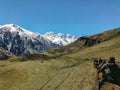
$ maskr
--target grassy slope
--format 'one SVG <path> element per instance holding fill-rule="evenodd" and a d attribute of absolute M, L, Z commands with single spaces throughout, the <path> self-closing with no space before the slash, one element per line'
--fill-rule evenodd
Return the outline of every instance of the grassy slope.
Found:
<path fill-rule="evenodd" d="M 68 58 L 70 59 L 63 60 L 65 59 L 59 59 L 55 60 L 45 61 L 42 63 L 41 62 L 36 60 L 36 61 L 17 62 L 1 61 L 0 62 L 0 90 L 93 90 L 96 84 L 95 79 L 96 73 L 93 67 L 91 62 L 84 62 L 80 60 L 75 60 Z"/>
<path fill-rule="evenodd" d="M 89 39 L 89 42 L 86 44 L 85 44 L 87 41 L 87 39 L 80 39 L 84 37 L 79 38 L 78 40 L 71 44 L 67 46 L 62 47 L 52 50 L 48 51 L 49 54 L 53 54 L 52 55 L 57 53 L 62 55 L 71 54 L 75 53 L 79 51 L 81 52 L 82 49 L 84 52 L 85 47 L 86 48 L 90 49 L 89 48 L 88 44 L 91 42 L 94 43 L 89 46 L 93 46 L 96 45 L 100 43 L 105 42 L 107 41 L 116 38 L 114 39 L 119 38 L 120 38 L 120 28 L 117 28 L 117 29 L 106 31 L 102 33 L 97 34 L 95 35 L 87 36 L 85 37 Z M 94 41 L 90 41 L 91 40 L 95 40 L 95 43 Z M 99 40 L 99 43 L 98 42 Z"/>
<path fill-rule="evenodd" d="M 116 61 L 120 62 L 120 41 L 119 43 L 120 39 L 120 38 L 117 38 L 110 40 L 96 45 L 85 49 L 77 52 L 78 53 L 72 54 L 72 58 L 73 57 L 77 57 L 86 58 L 106 58 L 107 59 L 111 56 L 112 56 L 116 57 Z M 70 57 L 71 55 L 71 54 L 69 55 Z"/>
<path fill-rule="evenodd" d="M 117 61 L 120 61 L 120 52 L 119 54 L 120 48 L 119 49 L 120 43 L 120 38 L 118 37 L 116 37 L 108 41 L 103 42 L 99 44 L 79 50 L 79 45 L 77 42 L 74 44 L 72 44 L 67 47 L 67 45 L 64 49 L 58 50 L 57 48 L 58 52 L 58 56 L 60 52 L 65 51 L 68 53 L 72 53 L 72 54 L 67 54 L 59 58 L 49 60 L 45 60 L 42 64 L 41 62 L 41 58 L 40 60 L 33 60 L 35 61 L 30 60 L 22 62 L 14 62 L 4 61 L 0 61 L 0 90 L 97 90 L 96 75 L 96 71 L 93 67 L 93 62 L 92 64 L 91 58 L 95 58 L 95 57 L 99 58 L 100 57 L 104 58 L 108 58 L 111 56 L 115 56 L 117 59 Z M 110 33 L 107 32 L 107 35 L 111 37 Z M 44 54 L 53 55 L 50 53 L 46 53 Z M 105 33 L 103 36 L 106 38 Z M 71 50 L 74 50 L 73 54 Z M 55 52 L 56 54 L 56 51 L 52 51 L 53 53 Z M 111 31 L 112 33 L 113 35 L 113 31 Z M 62 53 L 63 54 L 66 52 Z M 19 60 L 22 61 L 24 60 Z"/>

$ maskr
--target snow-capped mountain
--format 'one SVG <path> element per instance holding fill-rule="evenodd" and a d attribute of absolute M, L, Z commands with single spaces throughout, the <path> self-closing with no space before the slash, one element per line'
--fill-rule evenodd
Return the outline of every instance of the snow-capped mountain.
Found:
<path fill-rule="evenodd" d="M 55 34 L 52 32 L 47 32 L 47 33 L 43 35 L 45 37 L 54 43 L 59 44 L 61 46 L 67 45 L 75 41 L 76 39 L 77 41 L 77 37 L 73 35 L 67 34 L 63 34 L 61 33 Z"/>
<path fill-rule="evenodd" d="M 17 25 L 11 24 L 7 24 L 5 25 L 1 25 L 0 28 L 0 47 L 1 47 L 6 50 L 7 50 L 15 55 L 22 56 L 24 56 L 37 53 L 42 52 L 55 48 L 65 45 L 66 45 L 76 40 L 76 37 L 74 36 L 72 36 L 68 34 L 67 35 L 61 34 L 56 35 L 53 33 L 47 33 L 43 35 L 41 34 L 32 32 L 25 29 Z"/>
<path fill-rule="evenodd" d="M 4 49 L 9 51 L 16 55 L 22 56 L 27 55 L 28 55 L 41 52 L 55 48 L 59 46 L 59 45 L 53 43 L 49 40 L 43 37 L 41 34 L 35 33 L 32 32 L 24 29 L 19 26 L 12 24 L 5 24 L 7 25 L 0 26 L 0 47 L 4 48 Z"/>

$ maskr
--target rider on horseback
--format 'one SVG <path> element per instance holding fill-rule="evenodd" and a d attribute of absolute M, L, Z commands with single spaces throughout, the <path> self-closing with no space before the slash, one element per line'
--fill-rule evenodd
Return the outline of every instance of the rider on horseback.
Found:
<path fill-rule="evenodd" d="M 105 63 L 107 62 L 101 59 L 99 60 L 99 64 L 100 65 L 96 66 L 98 71 L 98 75 L 99 85 L 99 90 L 100 90 L 101 86 L 106 82 L 113 83 L 119 85 L 120 85 L 120 73 L 119 75 L 120 71 L 120 70 L 115 62 L 115 58 L 114 57 L 110 57 L 108 63 Z"/>

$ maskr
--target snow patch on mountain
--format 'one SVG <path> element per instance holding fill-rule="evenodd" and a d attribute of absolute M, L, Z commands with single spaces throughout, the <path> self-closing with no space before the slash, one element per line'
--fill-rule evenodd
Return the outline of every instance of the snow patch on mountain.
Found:
<path fill-rule="evenodd" d="M 43 35 L 43 36 L 48 39 L 54 43 L 58 44 L 62 46 L 67 45 L 75 41 L 76 39 L 77 41 L 77 37 L 75 35 L 65 34 L 60 33 L 56 34 L 55 34 L 52 32 L 48 32 Z"/>
<path fill-rule="evenodd" d="M 17 25 L 13 24 L 6 24 L 2 26 L 0 26 L 0 29 L 3 29 L 4 32 L 7 32 L 8 31 L 12 33 L 18 33 L 22 36 L 26 36 L 24 35 L 29 36 L 33 35 L 33 32 L 27 30 Z"/>

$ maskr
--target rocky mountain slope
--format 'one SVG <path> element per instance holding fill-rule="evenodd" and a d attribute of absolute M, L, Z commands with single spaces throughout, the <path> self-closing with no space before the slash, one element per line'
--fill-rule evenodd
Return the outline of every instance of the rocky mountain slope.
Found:
<path fill-rule="evenodd" d="M 4 60 L 14 56 L 13 54 L 8 51 L 3 49 L 4 48 L 0 48 L 0 60 Z"/>
<path fill-rule="evenodd" d="M 53 49 L 54 48 L 61 47 L 59 46 L 63 45 L 65 44 L 61 44 L 57 43 L 57 44 L 53 42 L 52 41 L 49 37 L 49 40 L 46 35 L 42 35 L 38 33 L 36 33 L 26 30 L 19 26 L 12 24 L 5 24 L 7 25 L 0 26 L 0 47 L 5 48 L 3 49 L 7 50 L 15 55 L 20 56 L 26 56 L 28 55 L 42 52 Z M 67 44 L 68 44 L 73 41 L 77 39 L 75 39 L 66 43 Z M 69 39 L 70 41 L 70 38 Z"/>

